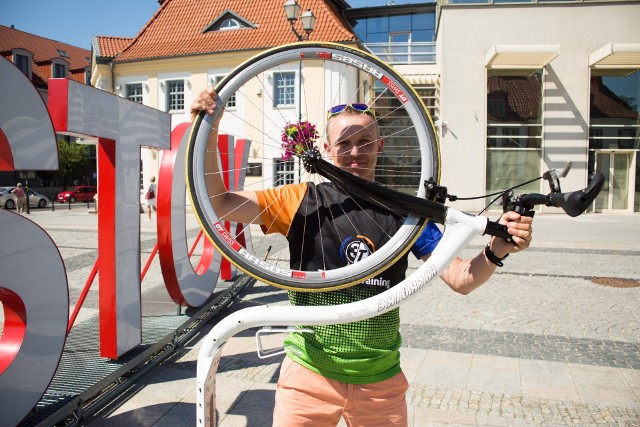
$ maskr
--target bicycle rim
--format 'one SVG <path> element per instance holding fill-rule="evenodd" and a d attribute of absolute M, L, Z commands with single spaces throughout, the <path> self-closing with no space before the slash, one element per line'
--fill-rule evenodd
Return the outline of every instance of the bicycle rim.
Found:
<path fill-rule="evenodd" d="M 424 197 L 424 181 L 432 178 L 439 182 L 439 149 L 431 119 L 419 96 L 407 82 L 389 66 L 373 56 L 354 48 L 332 43 L 307 42 L 277 47 L 257 55 L 237 67 L 216 86 L 219 97 L 214 115 L 200 114 L 192 127 L 187 155 L 187 182 L 192 205 L 204 232 L 222 254 L 241 270 L 263 282 L 285 289 L 303 291 L 322 291 L 342 288 L 363 282 L 388 267 L 408 250 L 426 224 L 426 220 L 412 215 L 407 216 L 397 232 L 372 254 L 358 262 L 334 269 L 307 271 L 298 270 L 289 266 L 287 241 L 283 238 L 264 236 L 256 225 L 244 225 L 241 233 L 237 235 L 233 225 L 225 224 L 226 218 L 220 217 L 212 206 L 205 179 L 206 173 L 207 140 L 213 124 L 224 111 L 219 133 L 251 141 L 251 149 L 241 162 L 240 170 L 230 168 L 239 178 L 234 187 L 248 191 L 258 191 L 280 184 L 271 172 L 270 161 L 282 162 L 281 132 L 286 123 L 297 123 L 300 119 L 314 123 L 321 136 L 318 145 L 322 146 L 327 109 L 336 104 L 360 102 L 375 104 L 382 96 L 390 107 L 385 117 L 378 117 L 379 122 L 401 116 L 404 124 L 397 132 L 405 141 L 406 146 L 396 147 L 400 156 L 415 153 L 419 160 L 408 180 L 415 181 L 415 187 L 408 192 Z M 290 76 L 292 70 L 306 82 L 293 81 L 301 88 L 296 95 L 298 108 L 278 107 L 279 100 L 271 96 L 276 80 L 282 80 L 283 75 Z M 376 179 L 386 183 L 406 168 L 399 167 L 394 170 L 376 170 Z M 294 170 L 289 173 L 297 182 L 318 180 L 302 171 Z M 253 178 L 248 170 L 257 164 L 262 165 L 262 177 Z M 272 251 L 266 260 L 261 259 L 270 247 Z"/>

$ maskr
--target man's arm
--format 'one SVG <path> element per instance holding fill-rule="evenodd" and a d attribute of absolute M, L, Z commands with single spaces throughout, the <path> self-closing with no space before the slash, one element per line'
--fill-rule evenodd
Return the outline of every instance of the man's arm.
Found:
<path fill-rule="evenodd" d="M 219 170 L 217 142 L 219 121 L 222 117 L 222 113 L 213 126 L 208 138 L 207 149 L 208 154 L 205 160 L 205 169 L 207 173 L 205 179 L 212 206 L 220 219 L 241 223 L 262 224 L 259 205 L 256 193 L 252 191 L 227 191 L 221 174 Z M 191 105 L 192 123 L 200 112 L 205 110 L 207 114 L 213 114 L 216 107 L 215 102 L 218 96 L 213 87 L 209 86 L 201 92 Z"/>
<path fill-rule="evenodd" d="M 486 282 L 498 267 L 485 256 L 484 250 L 474 258 L 464 260 L 459 257 L 453 260 L 451 264 L 440 276 L 450 288 L 461 294 L 466 295 Z M 524 250 L 529 246 L 532 235 L 532 218 L 520 215 L 514 212 L 507 212 L 500 218 L 500 223 L 507 225 L 509 232 L 513 237 L 513 244 L 500 238 L 492 237 L 489 244 L 490 249 L 498 258 L 502 258 L 511 253 L 515 253 Z M 429 255 L 422 258 L 427 261 Z"/>

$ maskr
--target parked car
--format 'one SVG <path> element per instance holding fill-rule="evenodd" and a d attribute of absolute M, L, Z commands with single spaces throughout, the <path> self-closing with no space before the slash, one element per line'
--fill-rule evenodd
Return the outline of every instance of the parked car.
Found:
<path fill-rule="evenodd" d="M 50 203 L 50 199 L 45 195 L 32 190 L 28 191 L 29 206 L 34 207 L 45 208 Z"/>
<path fill-rule="evenodd" d="M 97 192 L 97 187 L 91 186 L 77 186 L 66 191 L 60 192 L 57 196 L 57 202 L 62 203 L 75 203 L 76 201 L 81 202 L 93 201 L 93 198 Z"/>
<path fill-rule="evenodd" d="M 8 209 L 14 209 L 16 206 L 16 197 L 10 192 L 17 187 L 10 186 L 8 187 L 0 187 L 0 205 Z M 29 189 L 28 193 L 29 207 L 35 207 L 44 208 L 50 203 L 50 199 L 47 196 Z"/>
<path fill-rule="evenodd" d="M 15 196 L 10 192 L 16 187 L 0 187 L 0 206 L 4 207 L 7 209 L 11 209 L 15 208 Z"/>

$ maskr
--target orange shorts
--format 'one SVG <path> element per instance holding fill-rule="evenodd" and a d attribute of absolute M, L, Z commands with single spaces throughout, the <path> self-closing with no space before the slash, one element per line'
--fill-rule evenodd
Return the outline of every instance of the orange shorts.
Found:
<path fill-rule="evenodd" d="M 342 416 L 349 427 L 408 426 L 407 409 L 405 395 L 409 384 L 402 372 L 387 380 L 370 384 L 348 384 L 326 378 L 294 362 L 289 357 L 284 358 L 277 386 L 273 422 L 274 427 L 314 426 L 321 427 L 336 426 Z"/>

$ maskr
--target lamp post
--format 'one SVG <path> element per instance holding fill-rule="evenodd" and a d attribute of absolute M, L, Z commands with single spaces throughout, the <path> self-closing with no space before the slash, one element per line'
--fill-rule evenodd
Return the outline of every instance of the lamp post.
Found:
<path fill-rule="evenodd" d="M 285 14 L 290 24 L 291 29 L 299 42 L 309 39 L 310 34 L 314 29 L 316 18 L 310 9 L 308 9 L 300 15 L 301 8 L 297 1 L 298 0 L 287 0 L 284 5 Z M 302 59 L 299 60 L 299 85 L 298 113 L 299 124 L 302 120 L 301 100 L 302 92 Z M 299 18 L 300 20 L 305 34 L 299 34 L 294 25 Z"/>

